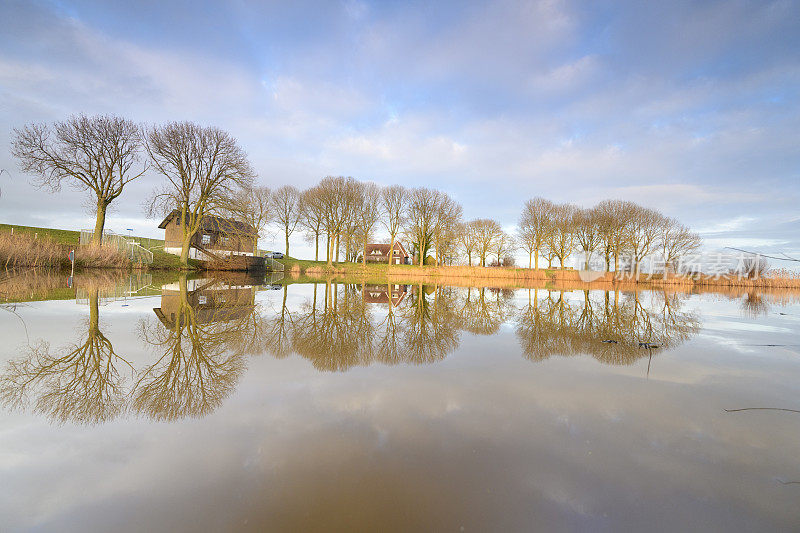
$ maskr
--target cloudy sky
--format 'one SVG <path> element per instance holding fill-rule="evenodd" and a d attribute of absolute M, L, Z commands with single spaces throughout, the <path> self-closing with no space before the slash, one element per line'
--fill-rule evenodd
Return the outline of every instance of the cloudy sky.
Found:
<path fill-rule="evenodd" d="M 466 217 L 494 217 L 511 229 L 526 198 L 538 195 L 588 206 L 606 197 L 630 199 L 664 211 L 702 232 L 710 246 L 739 245 L 766 251 L 800 251 L 800 1 L 654 2 L 550 1 L 530 2 L 265 2 L 139 1 L 126 6 L 113 2 L 2 0 L 0 8 L 0 158 L 0 222 L 75 229 L 92 225 L 81 193 L 67 190 L 55 195 L 33 188 L 10 155 L 11 129 L 32 122 L 60 120 L 74 113 L 115 113 L 146 123 L 186 119 L 230 130 L 246 149 L 264 184 L 310 186 L 326 175 L 348 175 L 382 184 L 427 185 L 442 188 L 463 204 Z M 132 185 L 116 203 L 107 225 L 111 230 L 157 236 L 156 222 L 145 218 L 140 204 L 159 178 L 150 174 Z"/>

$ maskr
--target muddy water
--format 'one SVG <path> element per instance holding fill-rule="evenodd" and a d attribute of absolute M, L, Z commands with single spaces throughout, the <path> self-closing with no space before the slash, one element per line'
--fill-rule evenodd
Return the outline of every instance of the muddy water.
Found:
<path fill-rule="evenodd" d="M 540 288 L 528 290 L 344 283 L 284 284 L 243 277 L 224 279 L 154 279 L 146 274 L 129 278 L 77 277 L 68 288 L 64 277 L 28 276 L 0 290 L 0 520 L 3 531 L 391 530 L 510 531 L 553 530 L 792 530 L 800 522 L 800 412 L 800 353 L 800 297 L 788 295 L 589 291 Z"/>

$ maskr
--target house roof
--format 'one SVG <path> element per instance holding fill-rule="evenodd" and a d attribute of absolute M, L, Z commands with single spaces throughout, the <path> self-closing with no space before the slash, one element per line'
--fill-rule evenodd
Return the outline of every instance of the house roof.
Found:
<path fill-rule="evenodd" d="M 257 235 L 256 229 L 250 224 L 243 222 L 211 215 L 202 217 L 199 229 L 216 233 L 235 233 L 253 236 Z M 165 229 L 169 223 L 180 215 L 180 211 L 175 209 L 159 224 L 158 228 Z"/>
<path fill-rule="evenodd" d="M 366 255 L 381 255 L 385 256 L 389 255 L 390 243 L 371 243 L 366 245 Z M 408 254 L 400 241 L 395 241 L 395 249 L 399 249 L 403 257 L 408 257 Z"/>

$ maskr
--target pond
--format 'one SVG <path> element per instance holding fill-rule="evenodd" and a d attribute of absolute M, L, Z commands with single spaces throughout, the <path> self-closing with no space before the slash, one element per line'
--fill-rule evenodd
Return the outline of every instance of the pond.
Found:
<path fill-rule="evenodd" d="M 614 291 L 549 286 L 509 289 L 333 280 L 306 282 L 240 276 L 162 279 L 149 274 L 75 277 L 24 273 L 2 281 L 0 293 L 0 513 L 4 531 L 391 530 L 487 531 L 574 530 L 792 530 L 800 519 L 800 294 L 731 291 L 688 294 L 669 290 Z"/>

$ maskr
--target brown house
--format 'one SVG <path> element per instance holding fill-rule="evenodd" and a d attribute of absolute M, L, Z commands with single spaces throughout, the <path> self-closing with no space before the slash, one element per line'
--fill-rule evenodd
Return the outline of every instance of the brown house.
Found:
<path fill-rule="evenodd" d="M 257 231 L 250 224 L 220 217 L 212 216 L 206 216 L 201 221 L 199 229 L 192 238 L 190 244 L 190 258 L 204 260 L 232 255 L 254 255 L 257 242 Z M 164 251 L 180 256 L 183 237 L 183 228 L 181 222 L 180 211 L 174 210 L 157 226 L 165 230 Z"/>
<path fill-rule="evenodd" d="M 408 264 L 409 256 L 401 242 L 396 241 L 394 245 L 394 250 L 390 257 L 389 251 L 390 243 L 380 244 L 375 243 L 366 245 L 366 262 L 377 262 L 393 264 Z"/>
<path fill-rule="evenodd" d="M 407 293 L 407 286 L 398 284 L 388 285 L 365 284 L 362 289 L 363 300 L 367 303 L 389 303 L 394 307 L 398 306 L 405 297 Z"/>

